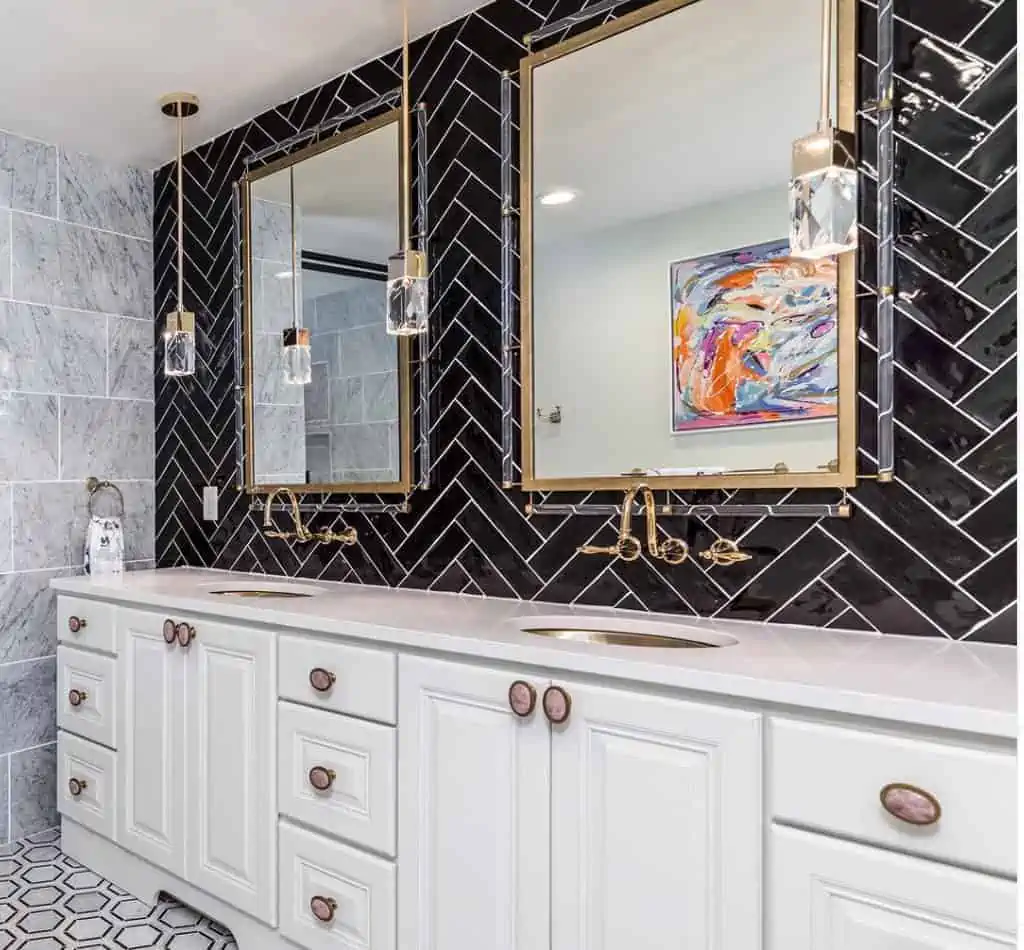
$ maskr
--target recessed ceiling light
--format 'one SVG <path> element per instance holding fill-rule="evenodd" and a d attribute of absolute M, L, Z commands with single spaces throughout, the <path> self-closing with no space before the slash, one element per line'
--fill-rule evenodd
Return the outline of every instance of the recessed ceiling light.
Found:
<path fill-rule="evenodd" d="M 558 189 L 542 194 L 539 199 L 541 205 L 551 206 L 568 204 L 577 198 L 577 193 L 573 191 L 565 189 Z"/>

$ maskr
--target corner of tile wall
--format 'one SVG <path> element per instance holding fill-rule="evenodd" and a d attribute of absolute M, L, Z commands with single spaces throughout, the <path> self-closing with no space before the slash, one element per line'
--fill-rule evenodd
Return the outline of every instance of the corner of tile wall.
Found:
<path fill-rule="evenodd" d="M 56 825 L 56 603 L 48 584 L 53 577 L 82 571 L 87 515 L 86 477 L 93 475 L 117 482 L 125 496 L 126 557 L 135 565 L 151 565 L 154 554 L 154 459 L 152 178 L 146 171 L 113 167 L 91 156 L 0 131 L 0 358 L 0 393 L 9 394 L 0 405 L 0 844 Z"/>

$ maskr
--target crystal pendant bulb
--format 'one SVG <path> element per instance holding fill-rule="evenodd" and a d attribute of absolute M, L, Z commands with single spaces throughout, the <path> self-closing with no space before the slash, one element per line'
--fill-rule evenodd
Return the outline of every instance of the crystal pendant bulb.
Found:
<path fill-rule="evenodd" d="M 303 328 L 293 328 L 283 330 L 283 373 L 284 383 L 290 385 L 307 385 L 311 383 L 312 375 L 311 371 L 312 363 L 311 359 L 310 330 Z"/>
<path fill-rule="evenodd" d="M 429 305 L 428 280 L 425 255 L 419 251 L 398 252 L 389 258 L 387 290 L 387 318 L 386 329 L 388 334 L 402 336 L 417 335 L 427 330 Z"/>
<path fill-rule="evenodd" d="M 793 150 L 793 177 L 789 186 L 790 252 L 793 257 L 813 259 L 845 253 L 857 247 L 857 172 L 853 158 L 852 136 L 830 128 L 794 142 Z"/>
<path fill-rule="evenodd" d="M 179 310 L 167 314 L 164 335 L 164 375 L 170 377 L 188 376 L 195 374 L 196 351 L 195 328 L 195 313 Z"/>

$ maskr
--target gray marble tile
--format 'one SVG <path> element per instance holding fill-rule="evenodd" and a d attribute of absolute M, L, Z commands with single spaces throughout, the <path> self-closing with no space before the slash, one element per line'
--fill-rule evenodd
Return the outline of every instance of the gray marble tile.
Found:
<path fill-rule="evenodd" d="M 305 473 L 304 407 L 296 406 L 254 406 L 255 431 L 257 435 L 254 454 L 254 470 L 262 479 L 263 483 L 272 482 L 277 475 Z"/>
<path fill-rule="evenodd" d="M 331 380 L 330 391 L 330 420 L 333 425 L 341 425 L 351 423 L 359 423 L 364 421 L 363 388 L 364 377 L 343 378 Z"/>
<path fill-rule="evenodd" d="M 14 570 L 33 570 L 81 565 L 83 561 L 85 536 L 88 519 L 87 506 L 88 496 L 83 481 L 24 483 L 12 485 L 13 505 Z"/>
<path fill-rule="evenodd" d="M 10 830 L 12 841 L 58 826 L 59 822 L 56 791 L 57 773 L 57 748 L 55 743 L 37 748 L 12 754 L 10 758 Z"/>
<path fill-rule="evenodd" d="M 9 828 L 9 756 L 0 756 L 0 846 L 10 841 Z"/>
<path fill-rule="evenodd" d="M 0 297 L 9 297 L 12 293 L 12 249 L 11 245 L 12 223 L 12 215 L 10 211 L 0 208 Z"/>
<path fill-rule="evenodd" d="M 338 334 L 333 332 L 325 333 L 318 331 L 311 333 L 311 358 L 314 365 L 321 364 L 325 367 L 328 375 L 335 378 L 338 374 Z"/>
<path fill-rule="evenodd" d="M 153 311 L 152 242 L 15 212 L 13 216 L 13 296 L 24 301 L 151 319 Z"/>
<path fill-rule="evenodd" d="M 340 376 L 362 376 L 368 374 L 397 370 L 398 352 L 396 338 L 388 335 L 383 321 L 379 324 L 358 329 L 343 331 L 339 336 Z"/>
<path fill-rule="evenodd" d="M 66 572 L 60 571 L 32 571 L 34 572 L 0 574 L 0 664 L 55 655 L 56 650 L 56 594 L 49 588 L 50 580 Z"/>
<path fill-rule="evenodd" d="M 337 470 L 389 469 L 390 463 L 388 424 L 383 423 L 338 426 L 332 429 L 332 467 Z"/>
<path fill-rule="evenodd" d="M 107 318 L 108 345 L 109 349 L 107 366 L 108 382 L 108 392 L 110 396 L 140 399 L 154 399 L 154 329 L 152 321 L 111 316 Z"/>
<path fill-rule="evenodd" d="M 290 276 L 282 277 L 277 275 L 287 272 L 290 265 L 278 263 L 262 262 L 259 269 L 259 285 L 254 296 L 254 326 L 257 332 L 278 333 L 293 324 L 292 280 Z"/>
<path fill-rule="evenodd" d="M 398 481 L 398 475 L 390 469 L 383 469 L 375 470 L 369 469 L 367 470 L 343 470 L 337 474 L 337 481 L 341 483 L 350 483 L 371 482 L 384 483 Z"/>
<path fill-rule="evenodd" d="M 270 405 L 299 405 L 303 403 L 305 387 L 287 384 L 284 379 L 283 344 L 280 334 L 258 333 L 254 337 L 254 350 L 253 369 L 255 400 L 257 404 Z"/>
<path fill-rule="evenodd" d="M 0 573 L 13 570 L 12 537 L 13 526 L 12 521 L 12 502 L 13 490 L 11 485 L 0 482 Z"/>
<path fill-rule="evenodd" d="M 139 169 L 114 166 L 88 155 L 61 149 L 59 156 L 59 216 L 62 220 L 151 240 L 152 236 L 152 176 Z"/>
<path fill-rule="evenodd" d="M 106 394 L 107 340 L 106 319 L 100 315 L 49 307 L 0 301 L 0 388 L 18 391 L 102 396 Z"/>
<path fill-rule="evenodd" d="M 56 213 L 56 147 L 40 142 L 26 139 L 0 131 L 0 206 L 54 217 Z"/>
<path fill-rule="evenodd" d="M 7 401 L 6 410 L 0 417 L 0 480 L 54 479 L 58 477 L 58 400 L 56 396 L 13 393 Z"/>
<path fill-rule="evenodd" d="M 275 262 L 290 262 L 292 249 L 291 230 L 291 217 L 289 205 L 255 197 L 252 204 L 251 241 L 252 256 L 257 259 Z"/>
<path fill-rule="evenodd" d="M 0 666 L 0 755 L 56 741 L 56 657 Z"/>
<path fill-rule="evenodd" d="M 304 388 L 303 399 L 307 432 L 312 424 L 329 423 L 330 409 L 330 388 L 329 369 L 326 363 L 313 363 L 311 383 Z"/>
<path fill-rule="evenodd" d="M 386 320 L 385 285 L 384 281 L 362 281 L 357 288 L 324 295 L 316 298 L 316 326 L 319 331 L 337 331 L 369 326 L 383 326 Z"/>
<path fill-rule="evenodd" d="M 125 512 L 122 524 L 124 535 L 126 561 L 140 561 L 153 559 L 155 555 L 155 495 L 153 481 L 130 481 L 120 483 L 125 503 Z"/>
<path fill-rule="evenodd" d="M 365 410 L 365 419 L 372 422 L 385 421 L 392 421 L 398 419 L 399 397 L 399 385 L 397 372 L 384 373 L 368 375 L 363 377 L 363 395 Z"/>
<path fill-rule="evenodd" d="M 65 479 L 84 478 L 92 475 L 108 479 L 152 479 L 154 474 L 154 405 L 144 401 L 79 397 L 66 397 L 61 400 L 61 477 Z"/>

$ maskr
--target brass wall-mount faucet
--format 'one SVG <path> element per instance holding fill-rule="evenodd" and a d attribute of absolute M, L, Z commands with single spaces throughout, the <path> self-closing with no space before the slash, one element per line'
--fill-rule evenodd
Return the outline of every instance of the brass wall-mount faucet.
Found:
<path fill-rule="evenodd" d="M 626 491 L 622 509 L 619 535 L 616 544 L 609 546 L 583 545 L 577 549 L 578 553 L 589 555 L 607 555 L 616 556 L 626 561 L 636 561 L 642 554 L 642 544 L 632 533 L 631 525 L 634 503 L 638 493 L 643 495 L 647 527 L 647 548 L 650 556 L 673 565 L 684 563 L 689 554 L 688 545 L 681 539 L 669 536 L 660 544 L 658 539 L 655 501 L 653 492 L 645 483 L 630 488 Z"/>
<path fill-rule="evenodd" d="M 297 496 L 291 489 L 282 487 L 272 491 L 265 502 L 263 529 L 266 537 L 284 539 L 292 539 L 302 542 L 314 541 L 327 543 L 337 542 L 345 546 L 356 545 L 358 538 L 356 528 L 348 528 L 340 533 L 329 531 L 312 531 L 303 524 Z M 294 525 L 294 531 L 280 531 L 274 526 L 272 506 L 278 495 L 287 496 Z"/>

